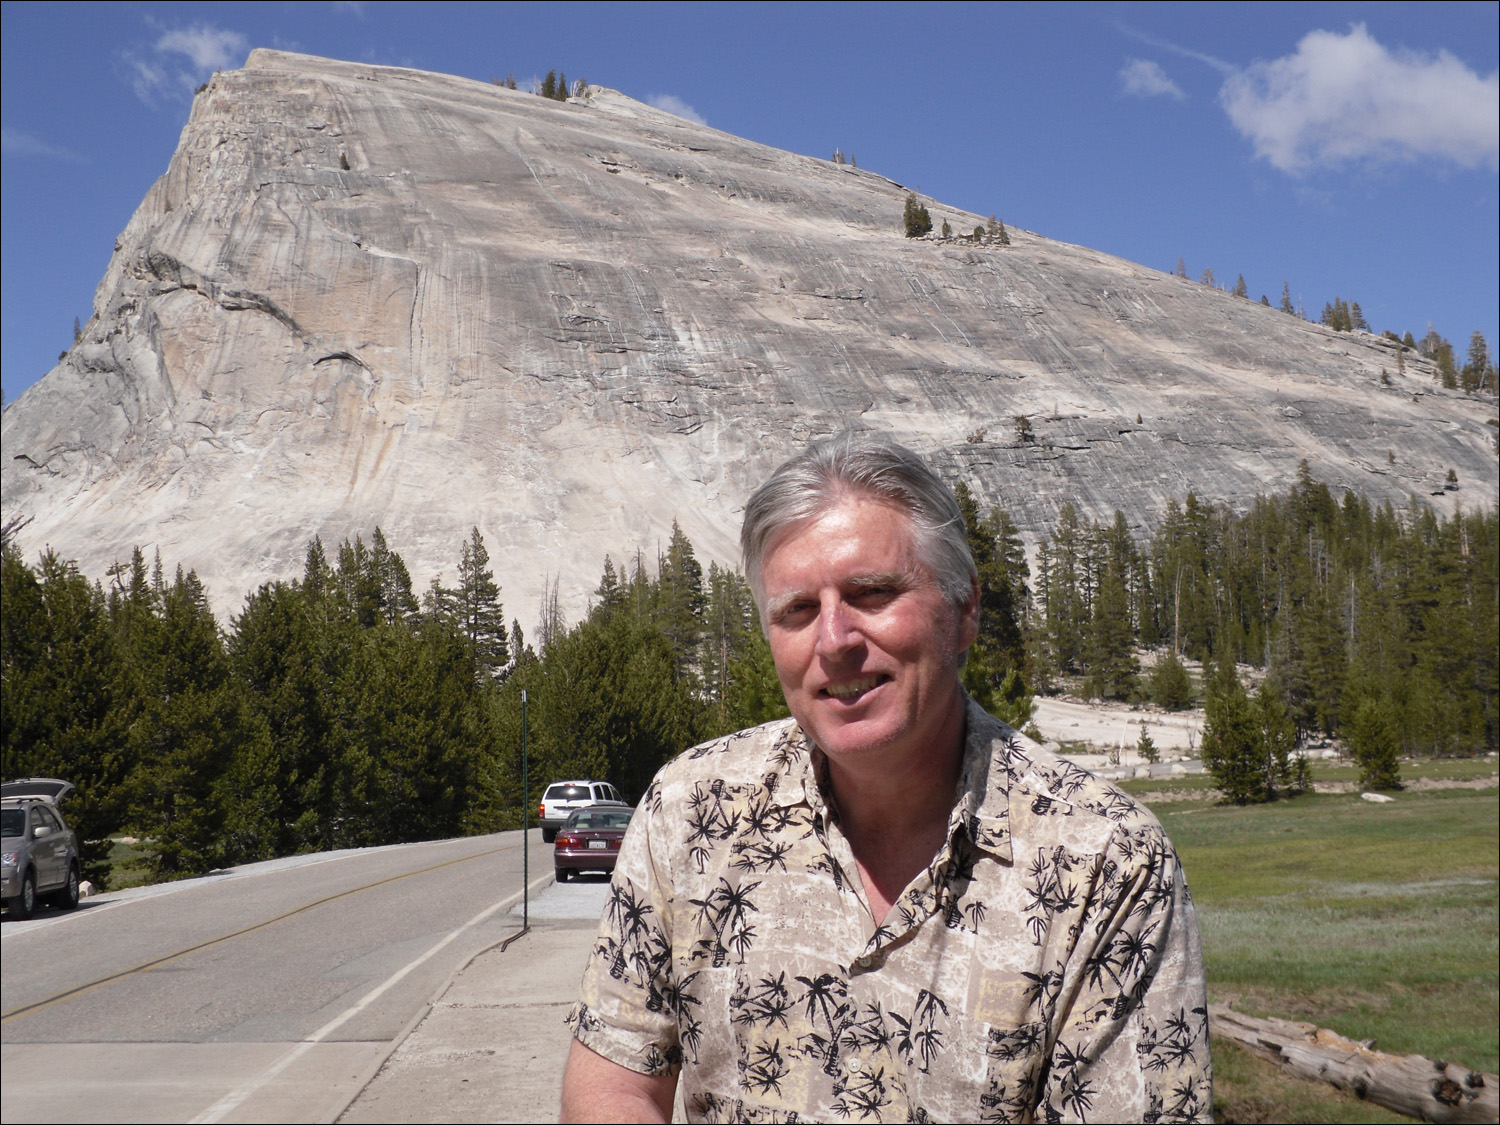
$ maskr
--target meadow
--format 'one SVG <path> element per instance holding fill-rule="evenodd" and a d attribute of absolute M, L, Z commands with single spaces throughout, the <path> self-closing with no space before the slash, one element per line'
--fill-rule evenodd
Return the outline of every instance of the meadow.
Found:
<path fill-rule="evenodd" d="M 1500 789 L 1403 791 L 1390 804 L 1371 804 L 1355 794 L 1309 794 L 1262 806 L 1220 806 L 1198 799 L 1196 785 L 1181 784 L 1171 793 L 1159 782 L 1129 782 L 1125 787 L 1175 797 L 1154 807 L 1180 852 L 1201 920 L 1211 1002 L 1226 1002 L 1246 1013 L 1312 1022 L 1357 1040 L 1375 1039 L 1378 1050 L 1448 1059 L 1491 1073 L 1500 1070 L 1500 926 Z M 1215 1041 L 1216 1106 L 1221 1119 L 1240 1121 L 1389 1121 L 1405 1119 L 1319 1084 L 1284 1078 L 1271 1066 L 1226 1042 Z M 1402 763 L 1407 776 L 1468 778 L 1493 773 L 1494 762 Z M 1341 780 L 1335 766 L 1317 769 L 1314 780 Z"/>

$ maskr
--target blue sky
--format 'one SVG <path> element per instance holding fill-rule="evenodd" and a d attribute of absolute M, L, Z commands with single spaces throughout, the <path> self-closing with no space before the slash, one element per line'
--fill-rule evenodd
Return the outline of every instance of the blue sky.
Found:
<path fill-rule="evenodd" d="M 3 216 L 0 369 L 7 402 L 41 376 L 70 342 L 73 317 L 86 319 L 116 235 L 172 154 L 195 87 L 215 69 L 236 68 L 255 45 L 487 78 L 512 73 L 523 82 L 554 67 L 772 146 L 824 157 L 838 147 L 865 166 L 957 206 L 1169 271 L 1181 257 L 1194 278 L 1207 266 L 1225 286 L 1243 273 L 1252 294 L 1278 300 L 1284 280 L 1313 316 L 1335 295 L 1359 302 L 1373 327 L 1423 334 L 1431 322 L 1463 355 L 1476 328 L 1497 345 L 1500 203 L 1497 187 L 1499 5 L 1477 4 L 719 5 L 346 3 L 48 4 L 3 4 Z"/>

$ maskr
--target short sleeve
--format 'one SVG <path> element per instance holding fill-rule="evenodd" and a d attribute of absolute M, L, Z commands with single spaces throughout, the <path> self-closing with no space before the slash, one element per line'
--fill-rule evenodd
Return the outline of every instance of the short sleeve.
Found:
<path fill-rule="evenodd" d="M 1212 1078 L 1203 962 L 1195 912 L 1174 850 L 1157 824 L 1119 825 L 1104 856 L 1062 994 L 1066 1008 L 1058 1012 L 1060 1030 L 1048 1060 L 1047 1082 L 1037 1117 L 1055 1121 L 1125 1121 L 1196 1122 L 1212 1120 Z"/>
<path fill-rule="evenodd" d="M 655 850 L 662 830 L 658 780 L 651 785 L 628 829 L 617 863 L 600 928 L 585 969 L 579 999 L 566 1018 L 578 1041 L 600 1055 L 631 1070 L 650 1075 L 676 1074 L 681 1062 L 677 1020 L 679 1001 L 673 983 L 672 932 L 670 910 L 674 897 L 666 866 L 657 864 Z"/>

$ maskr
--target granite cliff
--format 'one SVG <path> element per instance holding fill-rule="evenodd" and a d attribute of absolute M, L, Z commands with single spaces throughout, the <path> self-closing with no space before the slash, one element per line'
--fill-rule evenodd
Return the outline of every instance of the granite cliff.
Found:
<path fill-rule="evenodd" d="M 1364 333 L 1336 333 L 1191 281 L 1012 227 L 1012 242 L 904 238 L 899 225 L 905 189 L 873 172 L 776 150 L 671 116 L 599 86 L 566 104 L 455 77 L 256 50 L 242 70 L 218 74 L 196 99 L 175 156 L 120 236 L 79 344 L 3 414 L 4 515 L 33 517 L 22 538 L 28 554 L 48 543 L 96 576 L 137 544 L 198 570 L 224 613 L 260 581 L 295 576 L 313 534 L 329 544 L 380 524 L 422 587 L 440 569 L 451 583 L 460 541 L 476 523 L 485 535 L 508 610 L 530 625 L 545 576 L 559 576 L 564 608 L 577 615 L 607 553 L 654 555 L 676 518 L 707 559 L 732 560 L 742 500 L 769 467 L 809 439 L 853 424 L 892 432 L 1011 512 L 1034 544 L 1069 499 L 1100 519 L 1121 508 L 1141 534 L 1188 488 L 1237 506 L 1290 483 L 1304 457 L 1322 480 L 1396 502 L 1493 504 L 1497 490 L 1494 403 L 1439 390 L 1427 365 Z M 968 232 L 983 219 L 927 200 L 935 218 Z"/>

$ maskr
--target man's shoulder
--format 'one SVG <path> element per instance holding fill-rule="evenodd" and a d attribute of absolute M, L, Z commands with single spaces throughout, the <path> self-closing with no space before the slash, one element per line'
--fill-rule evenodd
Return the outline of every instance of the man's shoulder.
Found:
<path fill-rule="evenodd" d="M 729 734 L 694 746 L 663 766 L 653 783 L 653 788 L 670 789 L 702 783 L 755 784 L 778 788 L 779 782 L 801 773 L 808 757 L 808 745 L 794 719 L 785 718 Z"/>
<path fill-rule="evenodd" d="M 1130 795 L 1059 754 L 1047 748 L 980 710 L 980 735 L 991 745 L 993 768 L 999 770 L 1008 783 L 1010 805 L 1062 804 L 1073 814 L 1101 820 L 1130 830 L 1161 831 L 1159 823 L 1151 811 Z"/>

